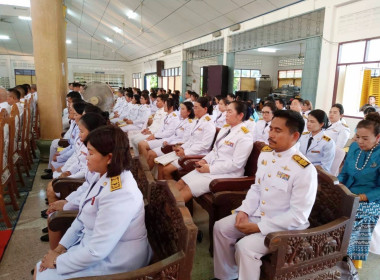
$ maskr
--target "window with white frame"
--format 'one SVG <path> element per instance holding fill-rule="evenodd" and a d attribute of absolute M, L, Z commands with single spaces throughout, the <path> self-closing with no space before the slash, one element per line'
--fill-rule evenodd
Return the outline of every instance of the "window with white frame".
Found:
<path fill-rule="evenodd" d="M 132 76 L 132 87 L 133 87 L 141 89 L 141 72 L 139 73 L 133 73 Z"/>

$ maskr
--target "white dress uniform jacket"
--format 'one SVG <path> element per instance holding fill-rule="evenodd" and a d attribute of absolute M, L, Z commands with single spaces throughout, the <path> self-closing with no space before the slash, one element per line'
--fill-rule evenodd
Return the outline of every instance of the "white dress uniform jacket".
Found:
<path fill-rule="evenodd" d="M 335 156 L 335 142 L 322 131 L 315 135 L 308 149 L 306 151 L 309 139 L 313 136 L 309 131 L 303 133 L 300 138 L 299 143 L 300 141 L 300 150 L 306 157 L 311 163 L 317 166 L 319 165 L 328 172 L 330 172 L 330 169 Z"/>
<path fill-rule="evenodd" d="M 226 111 L 224 112 L 223 113 L 218 111 L 217 113 L 218 113 L 217 117 L 215 119 L 215 126 L 218 128 L 222 128 L 226 123 Z"/>
<path fill-rule="evenodd" d="M 216 222 L 214 229 L 214 276 L 221 279 L 232 279 L 237 278 L 241 279 L 258 280 L 260 276 L 261 257 L 268 253 L 268 249 L 264 244 L 265 236 L 272 232 L 290 230 L 300 230 L 308 228 L 309 224 L 308 219 L 315 200 L 317 189 L 317 173 L 315 167 L 307 161 L 295 146 L 286 151 L 278 153 L 266 146 L 262 150 L 258 160 L 258 167 L 255 181 L 242 204 L 236 211 L 242 211 L 248 214 L 249 221 L 258 224 L 260 232 L 254 234 L 246 235 L 235 228 L 236 213 Z M 236 243 L 237 238 L 241 239 Z"/>
<path fill-rule="evenodd" d="M 143 129 L 146 124 L 151 113 L 150 106 L 145 104 L 141 104 L 143 105 L 132 105 L 134 106 L 138 106 L 136 116 L 134 116 L 135 112 L 134 113 L 132 109 L 130 117 L 131 116 L 130 120 L 133 121 L 133 124 L 124 124 L 120 125 L 121 129 L 125 132 L 133 130 L 139 130 Z M 133 116 L 132 115 L 133 112 Z"/>
<path fill-rule="evenodd" d="M 144 204 L 142 195 L 130 171 L 125 171 L 119 176 L 107 178 L 105 173 L 100 179 L 98 175 L 92 178 L 91 185 L 81 198 L 78 215 L 59 243 L 67 248 L 67 252 L 58 256 L 56 261 L 57 268 L 37 273 L 37 279 L 62 279 L 98 275 L 105 275 L 130 271 L 140 268 L 149 264 L 151 254 L 144 218 Z"/>
<path fill-rule="evenodd" d="M 329 127 L 325 130 L 325 134 L 334 140 L 336 146 L 342 149 L 344 148 L 348 140 L 350 135 L 350 131 L 349 127 L 340 120 L 339 121 L 334 123 Z"/>
<path fill-rule="evenodd" d="M 254 137 L 255 130 L 256 124 L 255 120 L 252 115 L 248 120 L 244 121 L 245 126 L 246 126 L 252 135 L 253 139 Z"/>
<path fill-rule="evenodd" d="M 153 134 L 154 134 L 160 130 L 163 125 L 164 121 L 165 118 L 167 114 L 164 110 L 164 108 L 159 108 L 161 109 L 158 109 L 153 118 L 152 124 L 148 127 L 149 131 Z M 138 146 L 139 142 L 144 140 L 149 137 L 149 135 L 145 135 L 141 133 L 138 133 L 130 137 L 130 143 L 134 151 L 134 155 L 137 156 L 139 155 Z"/>
<path fill-rule="evenodd" d="M 176 128 L 180 122 L 179 116 L 174 112 L 168 114 L 164 119 L 163 125 L 158 131 L 154 133 L 155 138 L 159 138 L 160 139 L 165 138 L 170 136 L 174 133 Z"/>
<path fill-rule="evenodd" d="M 207 113 L 198 120 L 196 120 L 196 123 L 191 131 L 189 140 L 181 146 L 184 150 L 185 155 L 205 155 L 210 151 L 213 140 L 215 136 L 216 129 L 214 124 L 211 119 L 211 118 Z"/>
<path fill-rule="evenodd" d="M 6 108 L 7 113 L 10 114 L 11 112 L 11 107 L 8 103 L 8 102 L 5 101 L 5 102 L 0 103 L 0 110 L 4 108 L 5 110 Z"/>
<path fill-rule="evenodd" d="M 267 122 L 264 120 L 262 119 L 258 121 L 255 126 L 253 136 L 253 142 L 259 141 L 268 144 L 268 140 L 270 127 L 271 121 Z"/>
<path fill-rule="evenodd" d="M 231 128 L 228 124 L 223 127 L 218 134 L 212 150 L 203 158 L 209 166 L 210 172 L 208 173 L 201 173 L 196 170 L 194 170 L 181 178 L 191 189 L 193 196 L 197 197 L 205 193 L 209 192 L 209 185 L 213 179 L 222 178 L 237 178 L 244 175 L 244 169 L 248 158 L 253 148 L 252 135 L 249 130 L 245 126 L 243 122 Z"/>

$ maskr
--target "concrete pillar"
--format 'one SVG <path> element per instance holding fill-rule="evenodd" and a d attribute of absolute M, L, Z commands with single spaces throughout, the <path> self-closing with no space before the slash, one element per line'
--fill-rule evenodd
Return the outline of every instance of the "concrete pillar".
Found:
<path fill-rule="evenodd" d="M 66 42 L 66 25 L 64 17 L 64 8 L 61 0 L 32 0 L 31 5 L 32 29 L 33 41 L 34 59 L 36 72 L 38 93 L 38 103 L 40 115 L 41 140 L 50 140 L 59 138 L 62 131 L 62 110 L 65 105 L 65 97 L 67 90 L 67 67 Z"/>
<path fill-rule="evenodd" d="M 228 66 L 228 93 L 234 93 L 233 90 L 234 78 L 235 60 L 235 53 L 233 52 L 228 52 L 230 53 L 226 53 L 226 64 L 224 64 Z"/>
<path fill-rule="evenodd" d="M 183 98 L 184 101 L 185 99 L 185 93 L 187 89 L 187 66 L 188 62 L 186 61 L 182 61 L 182 89 L 181 94 Z"/>

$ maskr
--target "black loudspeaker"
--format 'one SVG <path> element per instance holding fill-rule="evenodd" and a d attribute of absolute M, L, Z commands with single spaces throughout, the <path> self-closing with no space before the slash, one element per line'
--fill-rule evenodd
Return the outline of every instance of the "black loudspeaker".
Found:
<path fill-rule="evenodd" d="M 206 66 L 207 67 L 202 67 L 203 74 L 202 87 L 202 93 L 207 93 L 208 91 L 208 67 Z"/>
<path fill-rule="evenodd" d="M 207 95 L 213 97 L 219 95 L 226 96 L 228 92 L 228 66 L 220 65 L 216 65 L 214 66 L 208 66 Z"/>
<path fill-rule="evenodd" d="M 162 75 L 162 70 L 164 70 L 164 61 L 161 61 L 157 60 L 156 63 L 156 67 L 157 77 L 161 77 Z"/>

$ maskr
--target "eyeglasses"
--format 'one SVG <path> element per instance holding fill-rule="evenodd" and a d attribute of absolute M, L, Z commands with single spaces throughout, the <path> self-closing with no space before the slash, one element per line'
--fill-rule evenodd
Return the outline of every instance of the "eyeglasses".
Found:
<path fill-rule="evenodd" d="M 273 112 L 269 111 L 262 111 L 262 114 L 271 114 Z"/>

